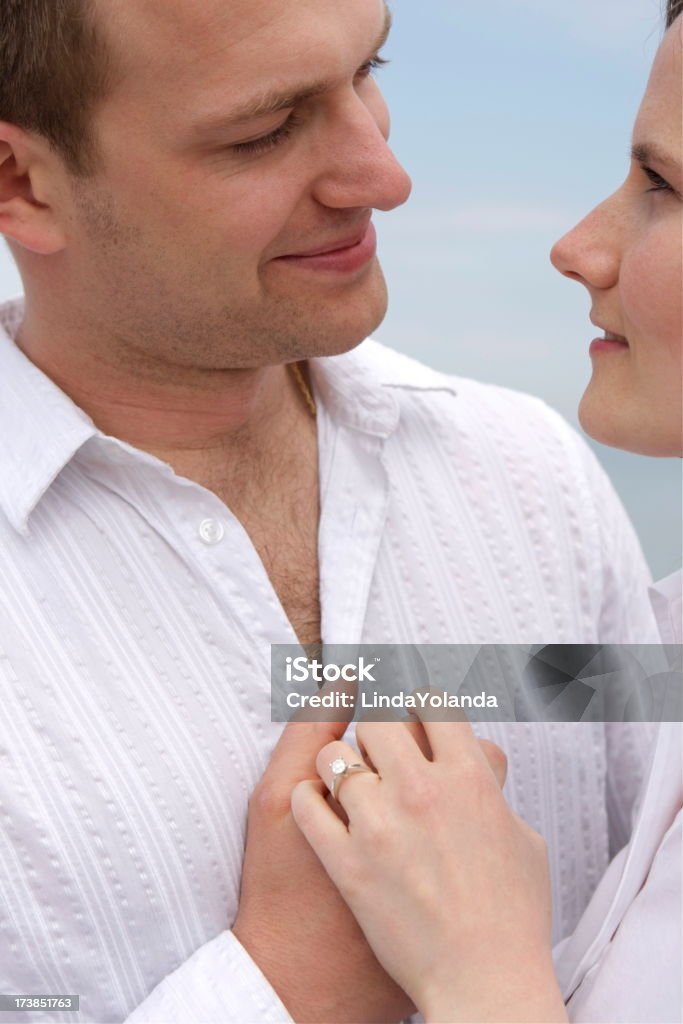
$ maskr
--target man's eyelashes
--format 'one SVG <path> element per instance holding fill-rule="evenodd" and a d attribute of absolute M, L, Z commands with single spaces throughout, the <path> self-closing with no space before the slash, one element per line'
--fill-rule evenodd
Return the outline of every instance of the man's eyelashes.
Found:
<path fill-rule="evenodd" d="M 275 148 L 286 140 L 303 122 L 303 117 L 293 111 L 283 123 L 273 131 L 259 138 L 246 142 L 233 144 L 228 147 L 233 153 L 249 155 L 263 154 Z M 378 55 L 376 55 L 358 69 L 356 78 L 364 79 L 370 77 L 373 73 L 388 64 L 388 60 Z"/>
<path fill-rule="evenodd" d="M 254 154 L 266 152 L 274 148 L 291 135 L 303 120 L 300 116 L 292 112 L 281 126 L 264 136 L 248 142 L 233 144 L 228 147 L 232 152 L 247 154 Z"/>

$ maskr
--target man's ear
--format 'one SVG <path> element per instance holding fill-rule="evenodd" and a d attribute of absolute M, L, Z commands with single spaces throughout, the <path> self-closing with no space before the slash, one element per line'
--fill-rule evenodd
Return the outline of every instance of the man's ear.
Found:
<path fill-rule="evenodd" d="M 58 203 L 59 185 L 63 178 L 64 171 L 57 156 L 51 149 L 47 141 L 12 124 L 0 121 L 0 233 L 28 251 L 41 255 L 54 255 L 65 247 L 66 237 L 59 219 Z"/>

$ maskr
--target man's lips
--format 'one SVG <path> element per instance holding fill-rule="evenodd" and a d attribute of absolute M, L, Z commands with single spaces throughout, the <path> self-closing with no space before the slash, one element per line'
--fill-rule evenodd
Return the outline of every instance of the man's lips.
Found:
<path fill-rule="evenodd" d="M 355 233 L 303 252 L 290 254 L 279 257 L 274 262 L 283 263 L 310 271 L 327 271 L 339 273 L 351 273 L 367 266 L 375 258 L 377 246 L 377 238 L 374 226 L 370 220 L 362 229 L 357 229 Z"/>
<path fill-rule="evenodd" d="M 345 250 L 353 247 L 359 244 L 365 236 L 368 230 L 368 223 L 361 229 L 356 231 L 354 234 L 311 250 L 288 254 L 279 258 L 292 259 L 309 258 Z"/>

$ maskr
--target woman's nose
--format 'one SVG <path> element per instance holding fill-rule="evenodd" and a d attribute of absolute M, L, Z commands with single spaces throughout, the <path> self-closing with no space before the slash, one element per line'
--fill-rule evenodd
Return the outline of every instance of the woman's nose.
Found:
<path fill-rule="evenodd" d="M 594 210 L 554 245 L 550 255 L 553 266 L 565 276 L 578 281 L 590 289 L 607 290 L 618 282 L 621 257 L 623 227 L 615 197 L 611 197 Z"/>

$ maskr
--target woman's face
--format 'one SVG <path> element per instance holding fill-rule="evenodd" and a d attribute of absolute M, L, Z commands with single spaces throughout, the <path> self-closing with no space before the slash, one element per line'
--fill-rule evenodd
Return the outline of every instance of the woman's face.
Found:
<path fill-rule="evenodd" d="M 588 434 L 606 444 L 654 456 L 681 456 L 683 447 L 683 395 L 681 358 L 683 345 L 683 250 L 682 83 L 683 17 L 679 17 L 666 35 L 658 53 L 634 129 L 632 163 L 625 183 L 554 246 L 551 256 L 555 268 L 587 287 L 592 300 L 591 320 L 602 332 L 591 345 L 592 377 L 580 405 L 579 419 Z"/>

